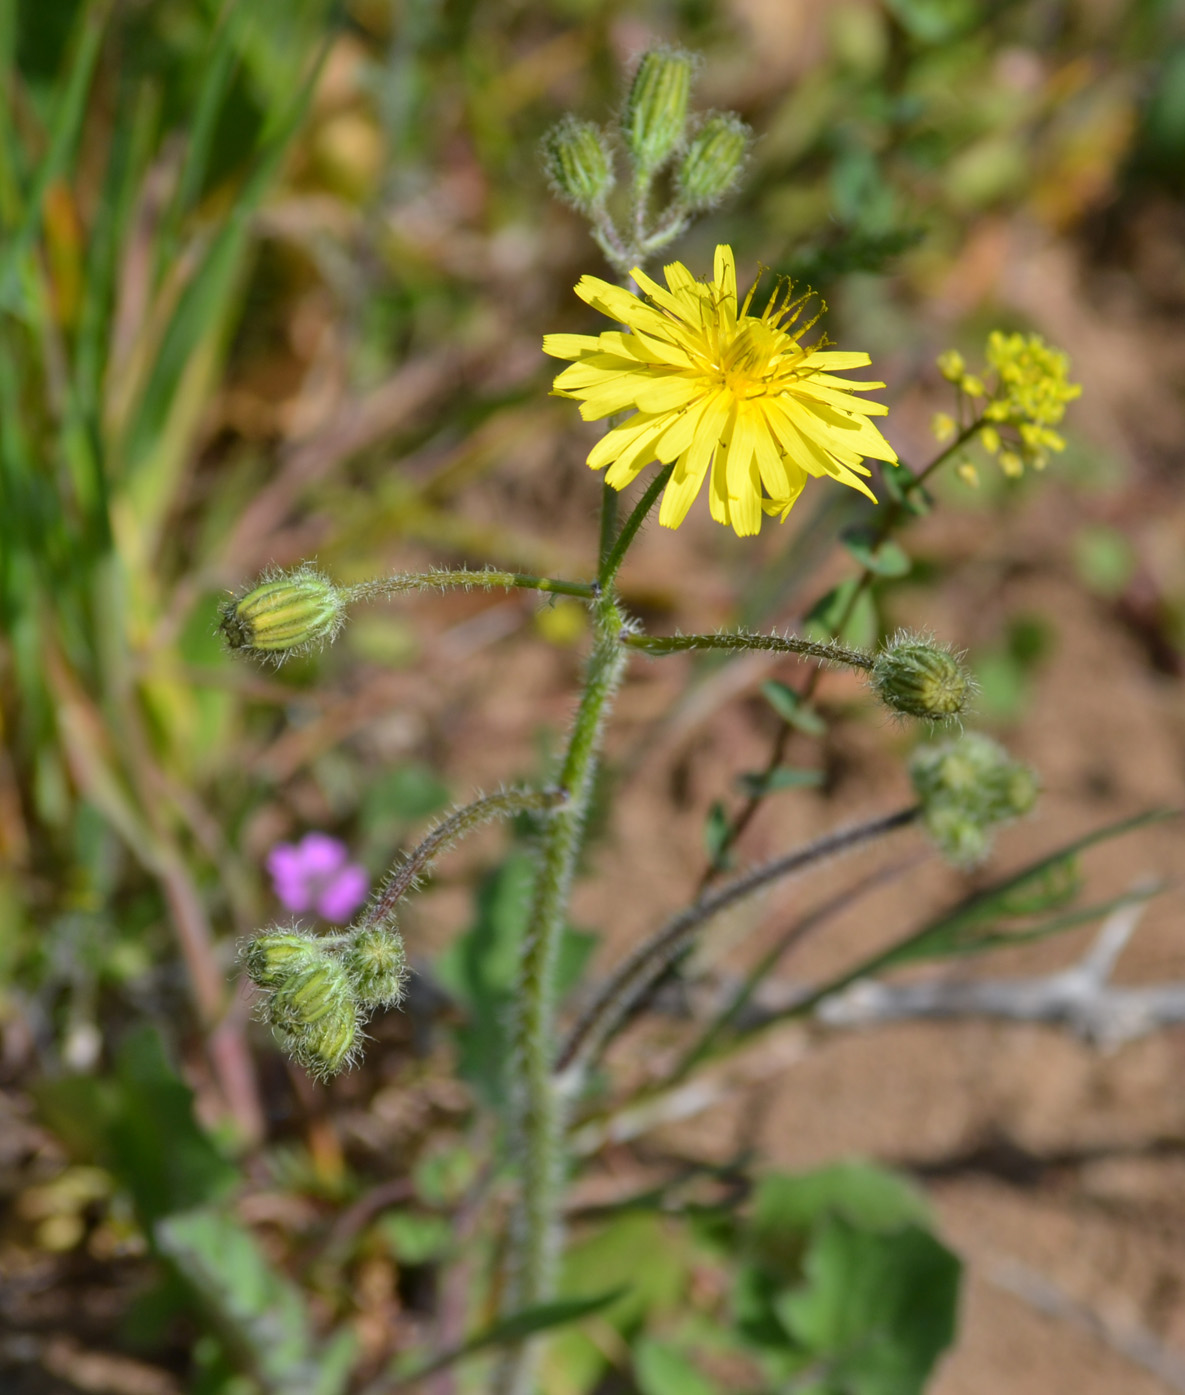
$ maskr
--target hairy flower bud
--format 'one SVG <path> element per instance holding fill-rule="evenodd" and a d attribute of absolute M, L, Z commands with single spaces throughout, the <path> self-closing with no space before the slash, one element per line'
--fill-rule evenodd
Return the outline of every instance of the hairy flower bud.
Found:
<path fill-rule="evenodd" d="M 351 1063 L 361 1034 L 356 1006 L 351 1003 L 339 1003 L 315 1022 L 284 1030 L 285 1044 L 294 1059 L 317 1079 L 323 1080 L 337 1073 Z"/>
<path fill-rule="evenodd" d="M 601 210 L 615 181 L 611 155 L 602 132 L 593 124 L 569 117 L 551 129 L 543 139 L 542 154 L 546 172 L 555 192 L 583 213 L 592 214 Z"/>
<path fill-rule="evenodd" d="M 371 1008 L 395 1006 L 401 1001 L 408 969 L 402 937 L 397 930 L 381 924 L 355 930 L 342 960 L 350 976 L 354 992 L 361 1006 Z"/>
<path fill-rule="evenodd" d="M 313 935 L 294 928 L 289 930 L 272 930 L 257 936 L 242 948 L 240 958 L 249 979 L 260 988 L 274 988 L 297 972 L 313 966 L 323 952 Z"/>
<path fill-rule="evenodd" d="M 303 651 L 335 637 L 343 622 L 347 595 L 313 567 L 306 564 L 293 571 L 267 574 L 250 590 L 225 602 L 221 609 L 220 629 L 231 649 L 243 650 L 278 663 L 290 654 Z"/>
<path fill-rule="evenodd" d="M 999 744 L 982 734 L 969 733 L 956 741 L 918 748 L 909 764 L 912 783 L 922 805 L 925 827 L 946 857 L 957 865 L 970 866 L 982 860 L 990 850 L 992 829 L 1030 811 L 1036 800 L 1039 784 L 1031 768 L 1015 760 Z"/>
<path fill-rule="evenodd" d="M 692 210 L 701 210 L 713 207 L 735 187 L 742 172 L 752 136 L 751 129 L 734 113 L 714 113 L 706 119 L 692 138 L 676 172 L 675 183 L 680 201 Z"/>
<path fill-rule="evenodd" d="M 902 633 L 893 638 L 876 656 L 871 673 L 872 684 L 881 700 L 894 711 L 923 719 L 939 721 L 957 716 L 964 711 L 975 687 L 970 675 L 951 650 L 918 636 Z"/>
<path fill-rule="evenodd" d="M 695 59 L 685 52 L 659 47 L 647 51 L 641 59 L 629 91 L 621 121 L 621 132 L 638 174 L 649 176 L 658 171 L 677 149 L 683 139 L 687 118 Z"/>
<path fill-rule="evenodd" d="M 265 1012 L 272 1024 L 290 1033 L 322 1021 L 349 1006 L 354 1011 L 354 999 L 349 975 L 341 962 L 327 950 L 320 950 L 314 962 L 285 977 L 272 993 Z"/>

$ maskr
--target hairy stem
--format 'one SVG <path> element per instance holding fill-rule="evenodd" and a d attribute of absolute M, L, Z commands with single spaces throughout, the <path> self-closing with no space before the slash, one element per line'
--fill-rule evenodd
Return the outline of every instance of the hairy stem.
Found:
<path fill-rule="evenodd" d="M 559 949 L 573 876 L 591 797 L 604 720 L 624 674 L 626 652 L 620 642 L 624 619 L 611 594 L 606 593 L 594 605 L 595 641 L 559 781 L 566 802 L 553 810 L 544 832 L 530 918 L 526 932 L 516 1000 L 518 1012 L 515 1035 L 521 1187 L 512 1235 L 512 1277 L 509 1312 L 546 1302 L 552 1295 L 561 1235 L 561 1201 L 565 1167 L 563 1151 L 564 1102 L 552 1074 L 555 1043 L 555 985 Z M 525 1395 L 530 1383 L 531 1349 L 526 1341 L 510 1348 L 495 1386 L 500 1395 Z"/>
<path fill-rule="evenodd" d="M 457 810 L 437 824 L 411 852 L 402 856 L 388 877 L 380 894 L 372 901 L 361 921 L 362 927 L 381 923 L 427 872 L 437 857 L 470 832 L 494 819 L 512 817 L 525 812 L 552 809 L 564 803 L 567 797 L 563 790 L 539 790 L 511 789 L 481 798 Z"/>
<path fill-rule="evenodd" d="M 746 631 L 725 631 L 709 634 L 664 636 L 644 634 L 628 634 L 623 641 L 628 646 L 656 656 L 692 650 L 755 650 L 790 653 L 867 671 L 873 669 L 874 656 L 862 650 L 849 648 L 834 642 L 818 642 L 791 635 L 764 634 Z"/>
<path fill-rule="evenodd" d="M 446 570 L 441 569 L 423 573 L 397 574 L 360 583 L 343 589 L 347 603 L 372 600 L 415 591 L 455 588 L 470 589 L 528 589 L 589 599 L 596 598 L 597 589 L 595 585 L 490 569 L 468 569 Z"/>

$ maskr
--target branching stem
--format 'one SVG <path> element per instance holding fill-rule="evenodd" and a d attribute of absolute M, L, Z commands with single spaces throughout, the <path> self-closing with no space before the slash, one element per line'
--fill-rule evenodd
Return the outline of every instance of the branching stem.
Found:
<path fill-rule="evenodd" d="M 985 417 L 979 416 L 969 424 L 918 473 L 906 480 L 902 486 L 902 498 L 891 501 L 876 525 L 870 545 L 873 550 L 889 538 L 907 512 L 906 498 L 923 484 L 985 425 Z M 726 865 L 728 855 L 760 809 L 767 795 L 762 782 L 758 784 L 735 815 L 717 845 L 713 859 L 705 870 L 700 882 L 701 889 L 709 885 Z M 866 566 L 860 573 L 834 626 L 836 635 L 841 636 L 859 601 L 873 581 L 874 573 Z M 779 726 L 763 774 L 767 776 L 782 765 L 794 728 L 783 721 Z M 821 677 L 821 668 L 816 667 L 805 679 L 798 695 L 805 704 L 813 697 Z"/>
<path fill-rule="evenodd" d="M 827 858 L 846 853 L 915 822 L 921 811 L 917 805 L 836 831 L 757 868 L 704 895 L 672 919 L 619 967 L 575 1025 L 557 1059 L 556 1070 L 572 1085 L 592 1065 L 635 1008 L 676 960 L 686 953 L 702 926 L 721 911 L 776 881 L 789 877 Z"/>

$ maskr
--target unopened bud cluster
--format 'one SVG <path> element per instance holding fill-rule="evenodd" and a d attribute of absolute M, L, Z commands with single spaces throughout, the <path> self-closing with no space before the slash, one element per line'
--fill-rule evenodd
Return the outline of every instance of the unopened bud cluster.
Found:
<path fill-rule="evenodd" d="M 341 935 L 318 936 L 297 926 L 270 929 L 245 944 L 239 956 L 248 977 L 261 992 L 259 1016 L 271 1025 L 288 1054 L 314 1076 L 324 1080 L 352 1063 L 361 1038 L 364 1019 L 374 1010 L 399 1004 L 408 970 L 402 938 L 392 922 L 357 926 Z"/>
<path fill-rule="evenodd" d="M 955 349 L 941 354 L 936 362 L 941 374 L 971 401 L 982 423 L 975 434 L 986 451 L 996 459 L 1005 475 L 1013 478 L 1022 474 L 1026 464 L 1039 471 L 1048 463 L 1049 453 L 1065 449 L 1065 440 L 1055 428 L 1062 420 L 1067 405 L 1081 395 L 1081 385 L 1069 380 L 1069 357 L 1062 351 L 1046 344 L 1039 335 L 1007 334 L 995 329 L 989 335 L 985 349 L 987 368 L 983 374 L 970 372 L 962 355 Z M 952 438 L 957 425 L 947 413 L 939 413 L 933 418 L 932 429 L 940 442 Z M 970 484 L 978 483 L 975 468 L 970 462 L 964 462 L 959 472 Z"/>
<path fill-rule="evenodd" d="M 256 584 L 225 602 L 221 607 L 219 628 L 229 647 L 278 664 L 291 655 L 308 651 L 335 638 L 344 621 L 348 594 L 308 563 L 292 570 L 267 572 Z"/>
<path fill-rule="evenodd" d="M 902 631 L 886 644 L 875 657 L 871 671 L 871 682 L 880 700 L 894 712 L 930 721 L 943 721 L 957 718 L 965 711 L 974 691 L 973 679 L 956 654 L 931 639 Z"/>
<path fill-rule="evenodd" d="M 615 129 L 607 130 L 569 115 L 545 136 L 541 150 L 545 170 L 556 194 L 590 218 L 604 250 L 625 269 L 669 242 L 686 227 L 690 215 L 715 206 L 736 187 L 745 164 L 752 137 L 751 129 L 734 113 L 710 113 L 696 121 L 689 112 L 697 61 L 692 54 L 661 45 L 648 51 L 640 58 Z M 606 201 L 615 184 L 614 152 L 623 148 L 633 175 L 629 186 L 638 205 L 625 223 L 630 233 L 623 237 L 610 218 Z M 641 232 L 648 220 L 650 192 L 654 179 L 669 170 L 672 200 L 652 231 Z"/>
<path fill-rule="evenodd" d="M 980 733 L 968 733 L 955 741 L 918 748 L 911 761 L 910 772 L 914 789 L 922 805 L 924 825 L 945 856 L 958 866 L 973 866 L 988 856 L 995 828 L 1028 813 L 1035 804 L 1039 788 L 1035 773 L 1026 765 L 1013 759 L 998 743 Z"/>

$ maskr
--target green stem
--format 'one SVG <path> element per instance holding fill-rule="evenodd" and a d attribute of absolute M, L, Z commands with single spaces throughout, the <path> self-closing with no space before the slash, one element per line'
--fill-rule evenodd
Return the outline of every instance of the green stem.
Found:
<path fill-rule="evenodd" d="M 818 642 L 791 635 L 783 636 L 742 631 L 726 631 L 709 634 L 662 636 L 643 634 L 626 634 L 622 641 L 628 646 L 656 656 L 694 650 L 727 650 L 738 651 L 753 650 L 788 653 L 868 671 L 874 666 L 874 657 L 863 650 L 849 648 L 834 642 Z"/>
<path fill-rule="evenodd" d="M 520 1094 L 517 1125 L 521 1162 L 521 1190 L 512 1237 L 512 1281 L 509 1312 L 546 1302 L 552 1295 L 561 1237 L 561 1206 L 565 1164 L 563 1139 L 565 1124 L 564 1098 L 552 1074 L 555 1045 L 555 1008 L 558 955 L 575 865 L 582 843 L 605 717 L 623 676 L 627 654 L 620 641 L 624 618 L 608 590 L 594 605 L 595 644 L 587 668 L 584 687 L 558 783 L 567 801 L 552 811 L 543 835 L 533 903 L 525 937 L 517 992 L 516 1069 Z M 509 1350 L 494 1387 L 503 1395 L 524 1395 L 530 1386 L 531 1344 L 522 1341 Z"/>
<path fill-rule="evenodd" d="M 674 468 L 673 463 L 663 467 L 654 478 L 624 524 L 613 547 L 603 561 L 598 574 L 598 582 L 602 589 L 608 590 L 612 584 L 627 551 L 643 522 L 672 475 Z"/>
<path fill-rule="evenodd" d="M 598 588 L 591 584 L 490 569 L 459 569 L 455 570 L 433 570 L 425 573 L 397 574 L 360 583 L 342 589 L 347 603 L 377 599 L 414 591 L 455 588 L 472 589 L 531 589 L 543 592 L 592 599 L 598 595 Z"/>
<path fill-rule="evenodd" d="M 554 789 L 543 790 L 509 789 L 477 800 L 458 809 L 435 825 L 412 851 L 401 856 L 385 880 L 380 893 L 375 896 L 360 922 L 361 928 L 383 923 L 395 907 L 427 874 L 437 858 L 470 832 L 495 819 L 514 817 L 523 812 L 550 810 L 565 802 L 566 796 L 563 791 Z"/>
<path fill-rule="evenodd" d="M 606 483 L 602 484 L 602 502 L 598 556 L 598 578 L 613 550 L 615 530 L 617 526 L 619 493 Z"/>

